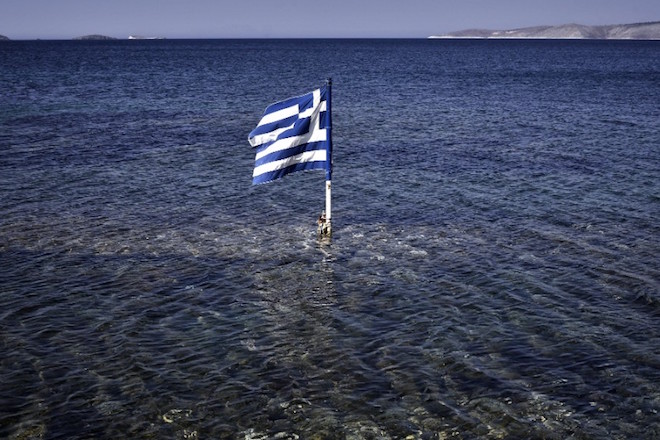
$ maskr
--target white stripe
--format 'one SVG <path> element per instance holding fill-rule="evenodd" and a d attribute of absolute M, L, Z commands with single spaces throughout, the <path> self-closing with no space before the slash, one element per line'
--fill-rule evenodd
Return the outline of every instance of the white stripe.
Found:
<path fill-rule="evenodd" d="M 284 150 L 308 143 L 325 141 L 327 138 L 327 129 L 318 129 L 320 130 L 315 130 L 305 135 L 282 139 L 274 142 L 265 149 L 255 154 L 255 161 L 267 155 L 275 152 Z"/>
<path fill-rule="evenodd" d="M 248 140 L 251 146 L 254 147 L 270 142 L 277 140 L 278 136 L 283 132 L 289 130 L 295 126 L 295 122 L 290 125 L 286 127 L 281 128 L 249 138 Z"/>
<path fill-rule="evenodd" d="M 310 114 L 310 131 L 304 135 L 276 140 L 270 145 L 262 151 L 256 154 L 255 161 L 269 154 L 311 142 L 316 142 L 325 141 L 327 138 L 327 129 L 319 129 L 320 115 L 320 111 L 326 111 L 326 101 L 322 101 L 315 109 L 315 112 Z M 262 142 L 252 146 L 260 145 L 265 142 Z"/>
<path fill-rule="evenodd" d="M 317 90 L 312 93 L 314 93 L 314 106 L 299 114 L 299 118 L 304 118 L 312 116 L 314 119 L 310 122 L 312 125 L 310 132 L 318 128 L 318 111 L 326 111 L 327 107 L 327 102 L 325 101 L 320 102 L 320 90 Z M 270 132 L 257 135 L 252 138 L 248 139 L 251 146 L 254 147 L 270 142 L 276 141 L 278 137 L 281 133 L 290 129 L 295 125 L 295 122 L 288 126 L 277 129 Z M 258 126 L 262 125 L 263 120 L 268 116 L 288 110 L 299 107 L 296 105 L 264 116 Z M 286 113 L 286 118 L 294 115 Z M 273 122 L 280 119 L 276 119 L 267 122 Z"/>
<path fill-rule="evenodd" d="M 253 174 L 253 178 L 257 176 L 265 173 L 282 169 L 295 164 L 308 162 L 321 161 L 327 161 L 327 153 L 325 149 L 322 150 L 318 150 L 308 151 L 295 156 L 267 163 L 257 167 L 255 167 Z"/>
<path fill-rule="evenodd" d="M 285 119 L 300 113 L 298 104 L 270 113 L 264 115 L 256 127 L 277 121 Z"/>
<path fill-rule="evenodd" d="M 316 111 L 319 106 L 321 97 L 320 93 L 320 89 L 317 89 L 312 92 L 313 94 L 313 102 L 312 107 L 303 112 L 299 113 L 299 118 L 305 118 L 310 116 Z"/>

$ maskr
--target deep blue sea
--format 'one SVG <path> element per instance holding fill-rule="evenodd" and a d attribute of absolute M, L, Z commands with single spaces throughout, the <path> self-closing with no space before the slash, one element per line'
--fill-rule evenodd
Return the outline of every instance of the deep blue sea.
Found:
<path fill-rule="evenodd" d="M 660 439 L 660 42 L 424 40 L 159 40 L 155 41 L 16 41 L 0 43 L 0 438 L 13 439 L 558 439 Z M 318 239 L 315 222 L 324 207 L 324 172 L 297 173 L 267 185 L 251 186 L 254 152 L 246 141 L 268 104 L 318 88 L 333 78 L 333 238 Z"/>

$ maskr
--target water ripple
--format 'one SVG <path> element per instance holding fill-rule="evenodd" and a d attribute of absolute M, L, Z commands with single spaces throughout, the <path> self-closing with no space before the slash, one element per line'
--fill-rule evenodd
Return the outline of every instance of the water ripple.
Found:
<path fill-rule="evenodd" d="M 527 42 L 500 43 L 403 41 L 173 42 L 83 44 L 62 52 L 55 42 L 12 43 L 0 49 L 8 92 L 0 98 L 0 200 L 0 384 L 0 438 L 303 438 L 654 438 L 660 436 L 659 305 L 657 170 L 657 90 L 648 79 L 657 68 L 652 46 L 629 46 Z M 314 173 L 284 179 L 275 186 L 249 187 L 253 157 L 244 139 L 272 90 L 274 101 L 298 82 L 314 78 L 330 60 L 337 72 L 335 222 L 332 242 L 319 241 L 315 235 L 316 205 L 324 187 Z M 309 73 L 290 69 L 302 48 L 310 50 Z M 273 59 L 273 76 L 255 67 L 253 59 Z M 43 57 L 37 70 L 30 63 L 37 52 Z M 258 80 L 269 75 L 269 88 Z"/>

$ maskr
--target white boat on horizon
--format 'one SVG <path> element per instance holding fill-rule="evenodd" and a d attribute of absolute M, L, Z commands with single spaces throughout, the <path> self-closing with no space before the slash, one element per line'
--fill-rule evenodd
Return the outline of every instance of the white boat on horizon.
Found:
<path fill-rule="evenodd" d="M 147 37 L 130 35 L 128 38 L 130 40 L 156 40 L 165 39 L 165 37 Z"/>

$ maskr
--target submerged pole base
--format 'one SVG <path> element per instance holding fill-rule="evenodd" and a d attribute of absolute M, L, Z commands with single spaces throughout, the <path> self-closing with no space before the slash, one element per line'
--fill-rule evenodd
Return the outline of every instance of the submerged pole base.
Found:
<path fill-rule="evenodd" d="M 332 233 L 331 222 L 328 220 L 326 218 L 325 212 L 322 212 L 317 222 L 318 225 L 317 229 L 317 233 L 320 238 L 330 238 Z"/>

